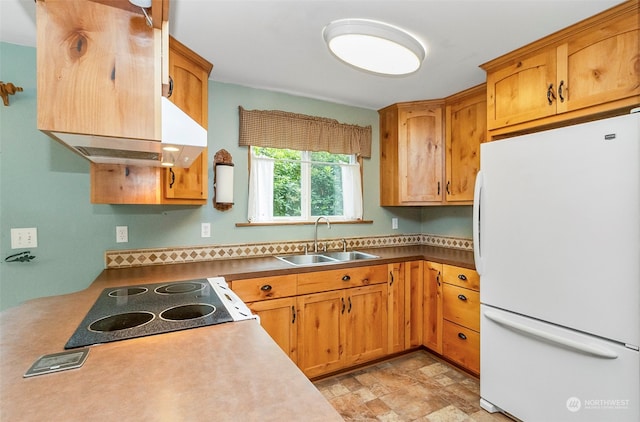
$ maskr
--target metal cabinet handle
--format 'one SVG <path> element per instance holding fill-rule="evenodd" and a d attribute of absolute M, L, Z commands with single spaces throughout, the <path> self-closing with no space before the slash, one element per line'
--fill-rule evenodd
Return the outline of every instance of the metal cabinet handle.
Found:
<path fill-rule="evenodd" d="M 563 93 L 564 80 L 561 80 L 561 81 L 558 88 L 558 95 L 560 99 L 561 102 L 564 102 L 564 98 L 565 100 Z"/>
<path fill-rule="evenodd" d="M 466 340 L 467 338 L 467 337 L 464 333 L 460 332 L 459 331 L 458 336 L 459 338 L 463 340 Z"/>
<path fill-rule="evenodd" d="M 348 310 L 347 312 L 350 313 L 352 308 L 352 304 L 351 299 L 349 296 L 348 301 L 349 305 Z"/>
<path fill-rule="evenodd" d="M 447 181 L 446 189 L 446 193 L 449 195 L 451 194 L 450 189 L 450 181 Z"/>
<path fill-rule="evenodd" d="M 467 301 L 466 295 L 465 297 L 463 294 L 459 294 L 458 296 L 458 300 L 459 299 L 463 301 Z"/>
<path fill-rule="evenodd" d="M 172 188 L 175 182 L 175 172 L 170 167 L 169 171 L 170 171 L 171 178 L 169 186 L 169 188 Z"/>
<path fill-rule="evenodd" d="M 467 277 L 463 274 L 459 274 L 458 276 L 458 280 L 459 279 L 463 281 L 467 281 Z"/>
<path fill-rule="evenodd" d="M 349 275 L 345 275 L 342 277 L 342 281 L 350 281 L 350 279 L 351 279 Z"/>
<path fill-rule="evenodd" d="M 296 313 L 295 306 L 290 307 L 292 308 L 292 324 L 294 324 L 296 320 Z"/>
<path fill-rule="evenodd" d="M 390 286 L 392 286 L 394 282 L 394 276 L 392 271 L 390 271 L 390 278 L 391 276 Z"/>
<path fill-rule="evenodd" d="M 342 308 L 341 313 L 344 314 L 345 308 L 345 303 L 344 298 L 341 298 L 342 304 Z"/>
<path fill-rule="evenodd" d="M 551 105 L 553 104 L 553 100 L 557 99 L 556 98 L 555 94 L 553 91 L 553 83 L 549 84 L 547 92 L 547 96 L 548 104 Z"/>
<path fill-rule="evenodd" d="M 441 273 L 439 271 L 436 278 L 437 285 L 439 286 L 441 285 L 440 278 Z"/>
<path fill-rule="evenodd" d="M 169 87 L 167 95 L 167 98 L 170 98 L 172 95 L 174 87 L 174 82 L 171 76 L 169 78 Z"/>
<path fill-rule="evenodd" d="M 440 188 L 441 190 L 440 182 L 438 182 L 437 185 L 437 195 L 440 195 Z"/>
<path fill-rule="evenodd" d="M 267 292 L 272 290 L 272 286 L 267 284 L 268 285 L 264 285 L 260 287 L 261 290 L 265 292 Z"/>

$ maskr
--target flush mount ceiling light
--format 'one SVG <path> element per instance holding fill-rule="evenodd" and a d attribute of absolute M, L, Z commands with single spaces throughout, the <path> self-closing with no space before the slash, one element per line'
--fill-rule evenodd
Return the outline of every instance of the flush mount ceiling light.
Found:
<path fill-rule="evenodd" d="M 403 75 L 413 73 L 419 69 L 425 56 L 425 49 L 419 41 L 408 33 L 394 26 L 377 21 L 362 19 L 344 19 L 332 22 L 324 28 L 323 35 L 324 39 L 332 53 L 341 60 L 357 68 L 378 74 L 389 75 Z"/>

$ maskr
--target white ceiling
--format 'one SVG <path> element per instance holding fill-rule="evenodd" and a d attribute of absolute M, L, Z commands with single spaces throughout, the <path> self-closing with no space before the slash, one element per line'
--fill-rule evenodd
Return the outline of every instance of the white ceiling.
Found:
<path fill-rule="evenodd" d="M 378 109 L 395 102 L 441 98 L 483 82 L 485 76 L 479 65 L 524 45 L 618 4 L 621 0 L 417 0 L 410 1 L 354 0 L 294 0 L 284 1 L 262 0 L 171 0 L 170 31 L 172 35 L 214 64 L 210 80 L 278 91 L 372 109 Z M 421 40 L 428 50 L 423 66 L 417 73 L 403 77 L 383 77 L 359 71 L 340 62 L 330 54 L 322 38 L 322 28 L 331 21 L 344 18 L 367 18 L 386 22 L 403 28 Z M 0 41 L 35 47 L 35 8 L 33 0 L 0 0 Z"/>

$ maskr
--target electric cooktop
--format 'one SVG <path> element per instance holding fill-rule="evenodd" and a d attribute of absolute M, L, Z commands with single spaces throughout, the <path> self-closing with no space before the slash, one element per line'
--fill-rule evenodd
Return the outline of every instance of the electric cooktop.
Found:
<path fill-rule="evenodd" d="M 227 286 L 224 280 L 216 284 L 216 279 L 199 279 L 183 281 L 108 288 L 103 290 L 95 303 L 65 346 L 66 349 L 139 337 L 229 322 L 240 319 L 247 319 L 253 317 L 244 304 Z M 239 308 L 240 316 L 236 317 Z"/>

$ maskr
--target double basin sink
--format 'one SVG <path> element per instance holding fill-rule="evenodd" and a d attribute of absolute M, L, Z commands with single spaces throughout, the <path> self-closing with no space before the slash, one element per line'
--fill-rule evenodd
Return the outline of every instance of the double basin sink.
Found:
<path fill-rule="evenodd" d="M 378 256 L 356 251 L 343 252 L 327 252 L 307 254 L 280 256 L 276 256 L 276 258 L 295 266 L 310 265 L 334 264 L 360 260 L 378 258 Z"/>

